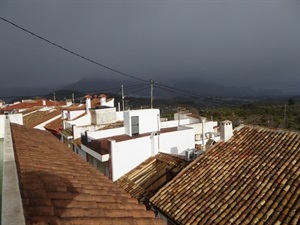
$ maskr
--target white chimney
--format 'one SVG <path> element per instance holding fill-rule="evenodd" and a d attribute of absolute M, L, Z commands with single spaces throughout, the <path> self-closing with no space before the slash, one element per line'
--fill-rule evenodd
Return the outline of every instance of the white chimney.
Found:
<path fill-rule="evenodd" d="M 86 99 L 86 112 L 88 112 L 91 107 L 91 97 L 93 96 L 87 95 L 83 97 Z"/>
<path fill-rule="evenodd" d="M 223 140 L 225 142 L 229 140 L 233 135 L 233 129 L 232 122 L 228 120 L 224 120 L 226 121 L 222 121 L 220 127 L 220 132 L 221 140 Z"/>
<path fill-rule="evenodd" d="M 66 105 L 69 106 L 73 105 L 72 104 L 72 101 L 69 99 L 66 100 Z"/>
<path fill-rule="evenodd" d="M 46 100 L 43 99 L 42 101 L 42 105 L 45 106 L 46 106 Z"/>
<path fill-rule="evenodd" d="M 100 100 L 100 106 L 105 106 L 106 104 L 106 98 L 107 96 L 103 94 L 101 94 L 100 96 L 99 94 Z"/>

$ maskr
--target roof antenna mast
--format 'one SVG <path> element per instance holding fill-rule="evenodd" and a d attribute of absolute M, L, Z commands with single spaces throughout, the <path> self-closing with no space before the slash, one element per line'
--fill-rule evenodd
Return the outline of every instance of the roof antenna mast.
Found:
<path fill-rule="evenodd" d="M 151 90 L 150 88 L 151 100 L 151 110 L 153 107 L 153 91 L 154 89 L 153 84 L 154 82 L 151 78 L 150 82 L 150 86 Z"/>

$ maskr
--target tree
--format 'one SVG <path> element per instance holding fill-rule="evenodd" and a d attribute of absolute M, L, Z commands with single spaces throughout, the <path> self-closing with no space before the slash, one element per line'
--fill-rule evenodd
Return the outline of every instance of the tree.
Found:
<path fill-rule="evenodd" d="M 295 99 L 294 98 L 290 98 L 288 101 L 288 105 L 294 105 L 295 103 Z"/>

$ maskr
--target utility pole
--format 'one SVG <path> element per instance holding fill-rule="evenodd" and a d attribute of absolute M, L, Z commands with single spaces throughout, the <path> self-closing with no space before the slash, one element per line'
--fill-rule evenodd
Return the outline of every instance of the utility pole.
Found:
<path fill-rule="evenodd" d="M 122 111 L 124 111 L 124 92 L 123 85 L 121 85 L 122 97 Z"/>
<path fill-rule="evenodd" d="M 74 104 L 75 103 L 74 94 L 73 92 L 72 94 L 72 103 Z"/>
<path fill-rule="evenodd" d="M 204 150 L 206 150 L 205 147 L 205 138 L 204 127 L 205 117 L 201 117 L 202 129 L 202 150 L 206 151 Z"/>
<path fill-rule="evenodd" d="M 55 108 L 56 106 L 56 101 L 55 92 L 53 92 L 54 98 L 53 96 L 54 102 Z"/>
<path fill-rule="evenodd" d="M 286 126 L 286 103 L 284 106 L 284 126 Z"/>
<path fill-rule="evenodd" d="M 154 84 L 153 80 L 150 80 L 150 88 L 151 102 L 151 110 L 153 107 L 153 89 L 154 91 L 153 82 Z"/>

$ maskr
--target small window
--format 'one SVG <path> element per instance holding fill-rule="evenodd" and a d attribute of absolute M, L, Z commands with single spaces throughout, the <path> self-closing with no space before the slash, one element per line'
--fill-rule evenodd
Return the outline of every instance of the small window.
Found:
<path fill-rule="evenodd" d="M 132 135 L 140 134 L 139 133 L 139 117 L 137 116 L 132 116 L 131 119 L 131 123 Z"/>

